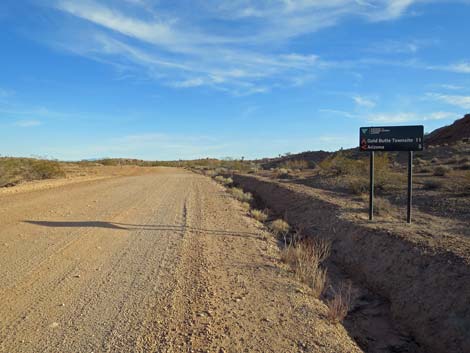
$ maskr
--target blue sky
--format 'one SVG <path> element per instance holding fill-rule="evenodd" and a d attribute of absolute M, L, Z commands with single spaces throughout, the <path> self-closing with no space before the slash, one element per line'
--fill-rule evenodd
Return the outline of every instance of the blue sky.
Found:
<path fill-rule="evenodd" d="M 424 124 L 426 132 L 452 122 L 470 111 L 470 54 L 468 20 L 470 13 L 470 1 L 390 0 L 190 0 L 3 0 L 0 4 L 0 155 L 43 156 L 68 160 L 104 157 L 131 157 L 147 159 L 180 159 L 227 156 L 253 158 L 277 155 L 281 153 L 356 146 L 359 126 L 405 124 Z"/>

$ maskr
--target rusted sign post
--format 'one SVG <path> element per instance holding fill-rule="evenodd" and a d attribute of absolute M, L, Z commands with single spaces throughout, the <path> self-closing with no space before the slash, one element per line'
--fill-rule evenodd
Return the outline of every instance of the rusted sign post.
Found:
<path fill-rule="evenodd" d="M 409 156 L 408 161 L 408 192 L 407 223 L 411 223 L 412 191 L 413 163 L 413 151 L 422 151 L 424 140 L 424 127 L 421 125 L 417 126 L 403 126 L 381 127 L 360 127 L 360 150 L 366 152 L 370 152 L 370 188 L 369 211 L 369 219 L 373 220 L 374 198 L 374 152 L 401 151 L 408 151 Z"/>

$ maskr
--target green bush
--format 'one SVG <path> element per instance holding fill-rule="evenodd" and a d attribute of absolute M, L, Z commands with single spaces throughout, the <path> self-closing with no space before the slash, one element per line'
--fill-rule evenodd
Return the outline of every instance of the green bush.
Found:
<path fill-rule="evenodd" d="M 0 158 L 0 187 L 15 185 L 23 181 L 41 180 L 61 177 L 66 176 L 59 162 L 50 160 L 43 160 L 28 158 Z"/>
<path fill-rule="evenodd" d="M 350 178 L 348 187 L 350 192 L 357 195 L 360 195 L 367 192 L 369 189 L 369 180 L 366 178 L 362 178 L 356 177 L 351 179 Z"/>

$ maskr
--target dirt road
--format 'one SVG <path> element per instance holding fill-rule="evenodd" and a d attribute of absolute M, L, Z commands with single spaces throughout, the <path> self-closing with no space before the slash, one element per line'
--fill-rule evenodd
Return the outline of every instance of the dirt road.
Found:
<path fill-rule="evenodd" d="M 237 202 L 228 197 L 222 188 L 208 178 L 177 169 L 161 169 L 153 173 L 84 182 L 43 190 L 0 196 L 0 352 L 300 352 L 359 352 L 341 325 L 330 325 L 324 320 L 325 306 L 310 296 L 307 288 L 294 281 L 279 261 L 278 251 L 273 240 L 262 240 L 268 236 L 260 225 L 244 215 Z"/>

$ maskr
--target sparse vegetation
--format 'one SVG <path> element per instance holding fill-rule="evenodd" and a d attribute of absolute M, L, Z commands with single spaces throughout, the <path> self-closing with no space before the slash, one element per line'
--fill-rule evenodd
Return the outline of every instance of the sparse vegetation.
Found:
<path fill-rule="evenodd" d="M 319 240 L 317 241 L 303 242 L 287 246 L 282 250 L 281 255 L 282 260 L 290 266 L 299 280 L 307 284 L 312 290 L 315 297 L 319 299 L 325 288 L 327 276 L 327 270 L 321 266 L 324 260 L 329 256 L 330 246 L 326 241 Z"/>
<path fill-rule="evenodd" d="M 445 176 L 452 170 L 447 166 L 442 166 L 444 165 L 440 166 L 439 166 L 434 169 L 433 174 L 435 176 Z"/>
<path fill-rule="evenodd" d="M 264 222 L 267 220 L 268 216 L 267 212 L 262 210 L 261 210 L 254 209 L 250 211 L 251 216 L 260 222 Z"/>
<path fill-rule="evenodd" d="M 377 215 L 383 216 L 389 214 L 393 211 L 393 207 L 389 200 L 384 198 L 378 197 L 376 197 L 374 201 L 374 210 Z"/>
<path fill-rule="evenodd" d="M 332 155 L 319 163 L 319 167 L 322 174 L 328 177 L 332 177 L 336 178 L 336 182 L 341 185 L 354 194 L 361 194 L 367 190 L 369 169 L 368 159 L 356 159 L 349 157 L 345 153 L 339 152 Z M 404 176 L 398 173 L 392 171 L 392 165 L 388 154 L 384 153 L 376 156 L 375 161 L 375 187 L 379 190 L 385 190 L 397 188 L 404 178 Z"/>
<path fill-rule="evenodd" d="M 367 179 L 366 178 L 354 177 L 350 177 L 352 178 L 348 181 L 349 183 L 349 188 L 350 192 L 357 195 L 361 195 L 369 190 L 369 183 Z"/>
<path fill-rule="evenodd" d="M 226 186 L 233 184 L 233 179 L 231 178 L 226 178 L 222 176 L 219 175 L 214 178 L 217 182 L 218 182 Z"/>
<path fill-rule="evenodd" d="M 287 161 L 286 161 L 281 164 L 281 168 L 290 169 L 300 169 L 298 170 L 308 169 L 309 167 L 309 162 L 305 160 L 289 160 Z"/>
<path fill-rule="evenodd" d="M 24 181 L 30 181 L 64 177 L 65 174 L 59 162 L 50 160 L 45 160 L 29 158 L 0 158 L 0 187 L 8 186 L 12 186 Z"/>
<path fill-rule="evenodd" d="M 239 188 L 233 187 L 228 190 L 233 197 L 242 202 L 250 202 L 253 198 L 251 194 L 251 193 L 246 192 L 246 193 L 241 189 Z"/>
<path fill-rule="evenodd" d="M 250 204 L 247 202 L 241 202 L 241 204 L 240 205 L 243 210 L 247 212 L 250 210 Z"/>
<path fill-rule="evenodd" d="M 326 302 L 328 309 L 327 317 L 330 322 L 335 323 L 339 323 L 343 321 L 347 315 L 349 311 L 351 304 L 351 285 L 349 282 L 347 285 L 343 285 L 337 290 L 333 292 L 333 297 Z"/>
<path fill-rule="evenodd" d="M 277 237 L 282 236 L 284 240 L 284 245 L 287 246 L 287 241 L 286 237 L 290 230 L 290 228 L 289 224 L 285 221 L 281 219 L 274 220 L 276 221 L 271 222 L 270 227 L 271 230 Z"/>
<path fill-rule="evenodd" d="M 292 170 L 284 168 L 281 168 L 277 170 L 277 178 L 282 179 L 287 179 L 291 178 L 291 174 Z"/>

